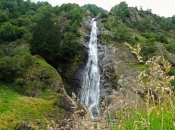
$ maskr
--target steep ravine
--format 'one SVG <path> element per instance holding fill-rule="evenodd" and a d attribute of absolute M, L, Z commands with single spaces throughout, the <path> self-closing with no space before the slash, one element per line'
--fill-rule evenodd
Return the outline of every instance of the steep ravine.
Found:
<path fill-rule="evenodd" d="M 107 43 L 102 42 L 99 38 L 100 32 L 98 31 L 97 51 L 98 55 L 98 63 L 100 70 L 100 102 L 106 102 L 109 95 L 111 95 L 113 89 L 117 89 L 117 85 L 116 74 L 114 69 L 114 65 L 111 60 L 111 49 L 110 47 L 105 44 Z M 76 71 L 72 76 L 72 86 L 71 84 L 72 91 L 78 95 L 82 85 L 83 85 L 83 77 L 82 79 L 85 69 L 85 64 L 78 69 Z M 87 57 L 89 40 L 90 40 L 90 36 L 88 35 L 83 39 L 82 43 L 85 49 L 83 55 L 85 55 L 84 57 L 88 58 Z M 88 23 L 90 23 L 89 21 Z"/>
<path fill-rule="evenodd" d="M 140 70 L 136 68 L 131 68 L 131 64 L 137 64 L 137 60 L 130 52 L 128 48 L 123 44 L 119 46 L 113 45 L 108 45 L 100 40 L 100 30 L 98 33 L 98 42 L 97 46 L 98 50 L 98 63 L 100 70 L 100 105 L 101 113 L 100 118 L 96 119 L 91 119 L 88 111 L 85 105 L 79 104 L 79 97 L 78 96 L 80 92 L 81 88 L 83 84 L 83 75 L 85 72 L 86 67 L 85 63 L 87 62 L 88 52 L 88 47 L 90 36 L 86 35 L 84 39 L 80 40 L 82 45 L 84 46 L 84 50 L 82 53 L 83 61 L 77 61 L 83 63 L 76 69 L 69 77 L 69 88 L 66 88 L 67 92 L 73 99 L 76 105 L 73 113 L 69 119 L 76 119 L 75 124 L 72 128 L 77 128 L 81 126 L 82 129 L 86 128 L 93 129 L 98 126 L 99 129 L 105 129 L 109 127 L 108 116 L 109 112 L 113 118 L 116 118 L 115 111 L 123 110 L 123 107 L 135 108 L 136 99 L 136 95 L 132 88 L 136 84 L 134 80 Z M 139 104 L 143 104 L 142 98 L 138 98 Z M 90 24 L 90 20 L 85 22 L 87 26 L 91 27 Z M 66 69 L 67 73 L 72 68 L 72 67 Z M 68 127 L 71 124 L 67 123 Z M 72 65 L 75 67 L 75 64 Z"/>

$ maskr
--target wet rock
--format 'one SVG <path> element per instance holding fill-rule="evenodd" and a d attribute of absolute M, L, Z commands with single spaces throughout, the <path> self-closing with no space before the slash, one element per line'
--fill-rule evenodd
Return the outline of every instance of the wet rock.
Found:
<path fill-rule="evenodd" d="M 110 47 L 101 42 L 98 42 L 98 56 L 100 71 L 100 79 L 101 95 L 101 100 L 105 100 L 105 102 L 107 98 L 110 94 L 111 96 L 112 89 L 115 88 L 116 90 L 117 86 L 117 83 L 115 77 L 116 74 L 115 73 L 113 64 L 111 60 L 111 51 Z"/>

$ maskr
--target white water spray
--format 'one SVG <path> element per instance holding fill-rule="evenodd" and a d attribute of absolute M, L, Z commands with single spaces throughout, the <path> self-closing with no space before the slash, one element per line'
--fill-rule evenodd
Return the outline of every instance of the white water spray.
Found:
<path fill-rule="evenodd" d="M 87 61 L 84 75 L 83 80 L 83 84 L 80 93 L 80 103 L 85 104 L 89 111 L 91 118 L 98 117 L 100 116 L 100 108 L 99 103 L 100 99 L 100 76 L 98 64 L 97 49 L 97 23 L 94 17 L 91 22 L 92 26 L 90 39 L 89 46 L 88 61 Z"/>

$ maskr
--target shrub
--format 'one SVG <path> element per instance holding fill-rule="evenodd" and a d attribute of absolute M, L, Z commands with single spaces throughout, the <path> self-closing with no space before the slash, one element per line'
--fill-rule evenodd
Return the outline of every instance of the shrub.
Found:
<path fill-rule="evenodd" d="M 175 75 L 175 67 L 171 67 L 171 68 L 168 74 L 171 75 Z"/>
<path fill-rule="evenodd" d="M 171 44 L 166 44 L 165 46 L 168 51 L 172 53 L 175 53 L 175 43 Z"/>
<path fill-rule="evenodd" d="M 18 78 L 17 80 L 16 78 L 15 84 L 20 86 L 24 86 L 26 82 L 25 81 L 23 78 Z"/>
<path fill-rule="evenodd" d="M 103 19 L 104 18 L 108 18 L 108 15 L 105 13 L 101 13 L 100 17 Z"/>
<path fill-rule="evenodd" d="M 175 79 L 170 81 L 172 88 L 173 86 L 173 91 L 175 91 Z"/>

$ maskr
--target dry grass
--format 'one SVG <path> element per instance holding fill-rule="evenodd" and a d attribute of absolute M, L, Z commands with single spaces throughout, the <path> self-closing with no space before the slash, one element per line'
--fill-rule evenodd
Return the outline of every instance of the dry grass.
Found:
<path fill-rule="evenodd" d="M 164 59 L 164 57 L 159 56 L 155 56 L 151 58 L 144 64 L 148 65 L 148 68 L 140 72 L 140 74 L 138 75 L 136 80 L 138 84 L 137 83 L 136 88 L 139 88 L 139 86 L 144 86 L 144 98 L 146 106 L 147 107 L 143 109 L 133 110 L 128 110 L 126 107 L 127 113 L 124 114 L 122 112 L 120 115 L 121 119 L 119 123 L 113 127 L 114 129 L 125 130 L 171 130 L 175 129 L 175 96 L 170 81 L 174 79 L 175 77 L 175 76 L 171 75 L 172 76 L 168 75 L 169 70 L 170 72 L 171 65 L 168 61 Z M 137 50 L 138 46 L 135 51 L 137 56 L 139 61 L 141 60 L 138 56 L 141 49 Z"/>

